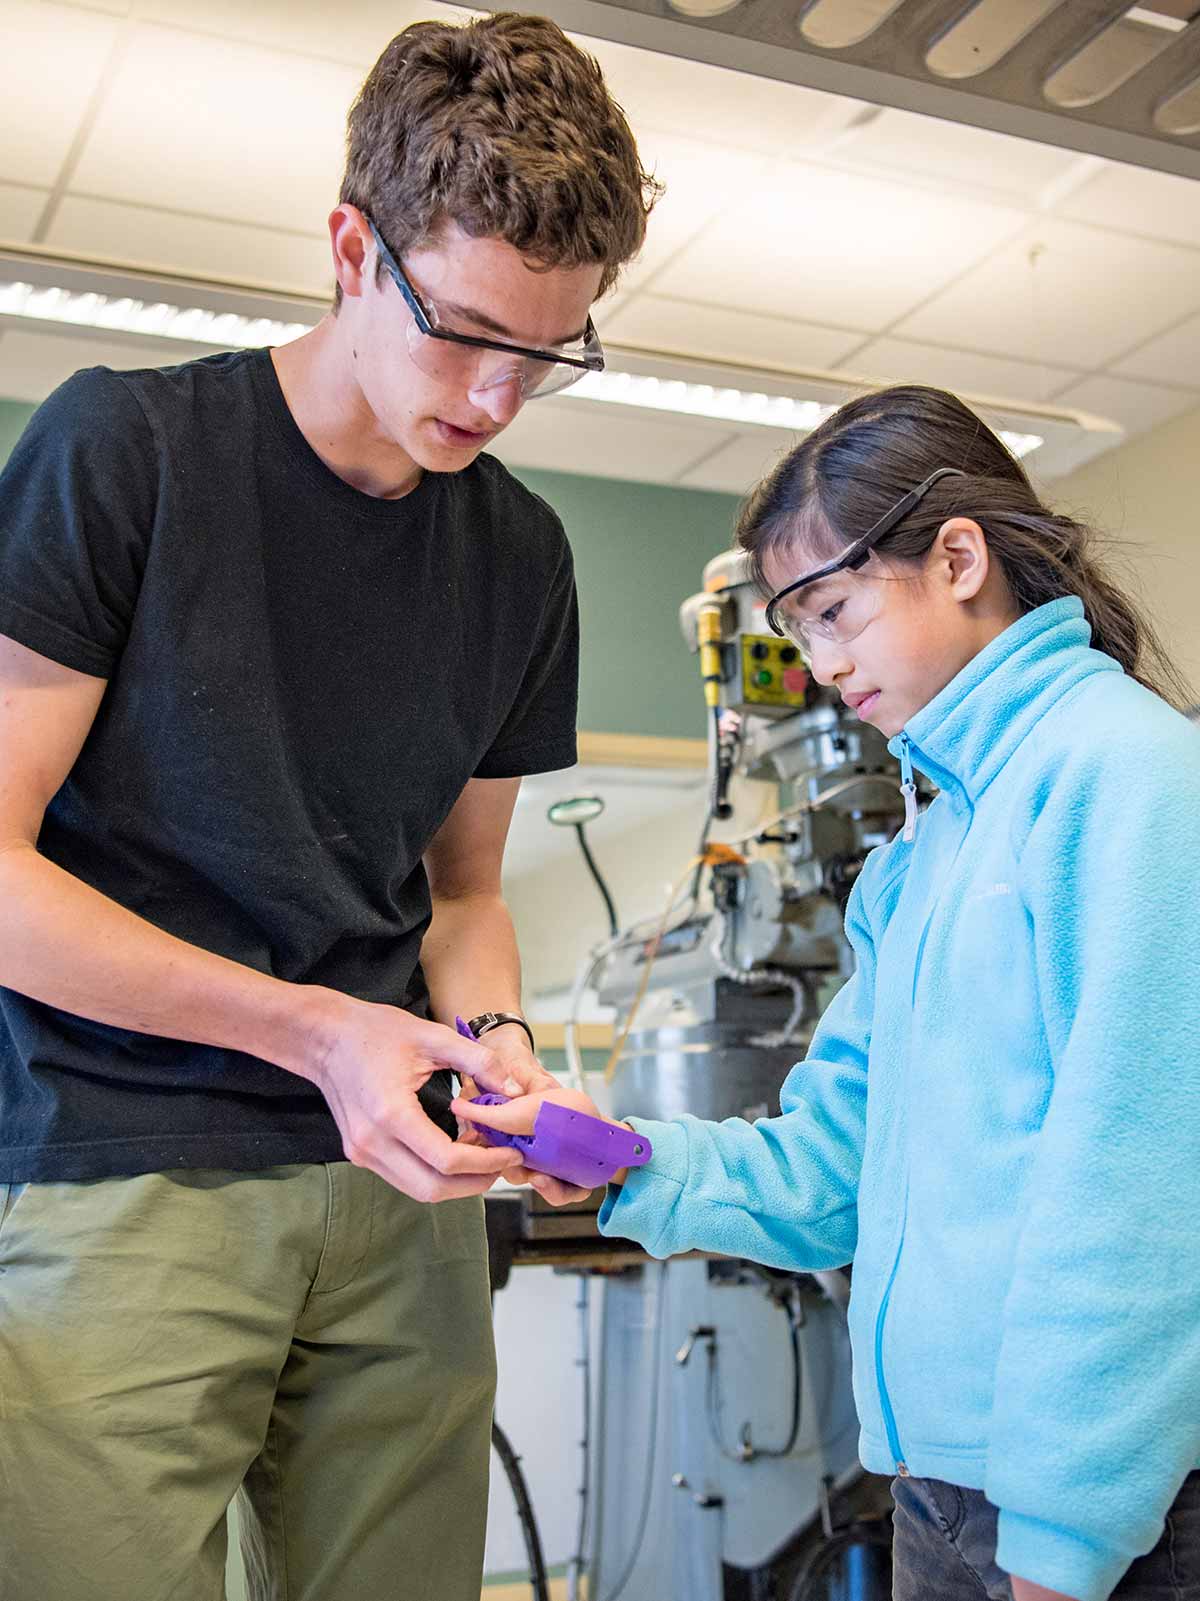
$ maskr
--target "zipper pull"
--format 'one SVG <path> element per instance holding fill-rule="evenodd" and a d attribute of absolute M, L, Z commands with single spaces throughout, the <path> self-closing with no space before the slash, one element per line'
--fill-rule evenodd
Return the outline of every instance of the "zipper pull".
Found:
<path fill-rule="evenodd" d="M 900 791 L 904 799 L 905 815 L 903 838 L 904 842 L 912 842 L 915 837 L 918 815 L 916 786 L 914 781 L 909 738 L 902 734 L 900 748 L 901 782 Z"/>

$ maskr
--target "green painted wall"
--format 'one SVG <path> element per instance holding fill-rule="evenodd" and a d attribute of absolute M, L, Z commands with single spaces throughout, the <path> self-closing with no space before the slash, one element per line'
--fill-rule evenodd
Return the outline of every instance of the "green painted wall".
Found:
<path fill-rule="evenodd" d="M 564 522 L 575 553 L 580 598 L 582 643 L 579 726 L 585 731 L 702 738 L 705 725 L 697 659 L 686 650 L 676 622 L 679 604 L 700 587 L 704 563 L 729 546 L 738 503 L 734 496 L 521 468 L 518 476 L 552 505 Z M 34 407 L 0 399 L 0 464 L 6 459 Z"/>
<path fill-rule="evenodd" d="M 34 409 L 33 405 L 15 401 L 0 399 L 0 465 L 6 460 Z"/>
<path fill-rule="evenodd" d="M 574 550 L 580 599 L 582 646 L 579 727 L 585 731 L 702 738 L 705 720 L 697 657 L 688 653 L 677 624 L 678 605 L 700 588 L 705 562 L 729 547 L 739 502 L 736 497 L 708 492 L 518 468 L 518 476 L 552 505 L 563 521 Z"/>

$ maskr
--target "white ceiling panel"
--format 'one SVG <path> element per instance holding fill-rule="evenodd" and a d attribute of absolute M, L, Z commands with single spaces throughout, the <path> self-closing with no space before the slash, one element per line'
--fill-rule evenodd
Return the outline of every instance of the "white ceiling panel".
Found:
<path fill-rule="evenodd" d="M 54 185 L 65 158 L 118 35 L 121 24 L 112 17 L 51 4 L 33 4 L 18 0 L 5 0 L 0 14 L 4 43 L 0 58 L 0 177 L 34 185 Z"/>
<path fill-rule="evenodd" d="M 727 425 L 608 406 L 602 403 L 564 400 L 528 405 L 500 438 L 491 453 L 514 465 L 652 482 L 670 482 L 707 450 L 730 434 Z"/>
<path fill-rule="evenodd" d="M 125 343 L 99 338 L 7 329 L 0 336 L 0 397 L 38 403 L 81 367 L 105 366 L 120 370 L 153 366 L 167 366 L 214 353 L 210 348 L 193 347 L 179 342 L 168 349 L 163 341 L 150 348 L 147 341 Z"/>
<path fill-rule="evenodd" d="M 862 110 L 863 103 L 682 58 L 665 56 L 616 43 L 573 35 L 578 43 L 599 60 L 612 93 L 623 108 L 640 140 L 650 128 L 697 133 L 713 145 L 777 156 L 782 153 L 797 155 L 816 149 L 850 123 Z"/>
<path fill-rule="evenodd" d="M 1200 315 L 1190 319 L 1113 364 L 1114 373 L 1134 378 L 1200 387 Z"/>
<path fill-rule="evenodd" d="M 751 312 L 674 300 L 645 293 L 632 297 L 616 315 L 604 318 L 604 335 L 614 342 L 635 344 L 639 347 L 740 362 L 822 369 L 834 367 L 845 355 L 862 344 L 862 334 L 759 315 Z"/>
<path fill-rule="evenodd" d="M 742 495 L 748 493 L 782 456 L 798 442 L 798 438 L 783 431 L 761 429 L 739 435 L 721 447 L 716 452 L 681 475 L 678 481 L 683 486 Z"/>
<path fill-rule="evenodd" d="M 393 36 L 418 20 L 462 22 L 469 12 L 431 0 L 355 0 L 354 5 L 332 6 L 325 0 L 225 0 L 140 0 L 138 16 L 202 32 L 210 32 L 253 43 L 310 54 L 362 67 L 363 75 Z"/>
<path fill-rule="evenodd" d="M 727 207 L 731 195 L 739 194 L 762 178 L 771 166 L 761 156 L 653 131 L 642 139 L 638 147 L 644 166 L 665 185 L 665 191 L 648 219 L 646 241 L 640 256 L 623 272 L 621 283 L 629 289 L 641 287 Z"/>
<path fill-rule="evenodd" d="M 1149 237 L 1200 247 L 1200 183 L 1186 178 L 1116 164 L 1107 166 L 1061 204 L 1061 214 L 1068 218 Z"/>
<path fill-rule="evenodd" d="M 1083 368 L 1098 368 L 1200 306 L 1200 263 L 1191 251 L 1069 223 L 1044 221 L 998 251 L 893 330 L 898 336 Z"/>
<path fill-rule="evenodd" d="M 1020 211 L 959 195 L 942 195 L 808 165 L 782 163 L 774 173 L 743 191 L 738 204 L 727 210 L 654 281 L 655 291 L 675 297 L 752 308 L 758 312 L 881 332 L 967 268 L 998 249 L 1026 220 Z"/>
<path fill-rule="evenodd" d="M 1141 383 L 1101 373 L 1088 378 L 1062 392 L 1056 399 L 1057 403 L 1115 420 L 1122 425 L 1131 437 L 1200 405 L 1200 387 L 1190 392 Z"/>
<path fill-rule="evenodd" d="M 1081 158 L 1075 153 L 969 126 L 953 127 L 941 120 L 886 107 L 845 134 L 836 145 L 836 163 L 952 182 L 975 190 L 998 191 L 1027 205 L 1050 185 L 1058 182 Z"/>
<path fill-rule="evenodd" d="M 214 275 L 317 294 L 332 293 L 333 277 L 328 240 L 107 201 L 67 196 L 57 211 L 46 243 L 68 250 L 197 276 Z"/>
<path fill-rule="evenodd" d="M 1069 369 L 1022 362 L 955 349 L 884 337 L 861 348 L 845 364 L 846 371 L 892 383 L 916 382 L 965 393 L 1036 402 L 1045 400 L 1079 375 Z"/>
<path fill-rule="evenodd" d="M 318 231 L 336 201 L 343 163 L 345 113 L 358 85 L 359 74 L 342 66 L 162 27 L 142 26 L 136 30 L 82 154 L 72 188 L 81 193 L 165 208 L 185 206 L 191 211 L 239 221 Z"/>
<path fill-rule="evenodd" d="M 49 191 L 4 184 L 0 184 L 0 239 L 23 243 L 31 241 L 35 227 L 47 200 Z"/>

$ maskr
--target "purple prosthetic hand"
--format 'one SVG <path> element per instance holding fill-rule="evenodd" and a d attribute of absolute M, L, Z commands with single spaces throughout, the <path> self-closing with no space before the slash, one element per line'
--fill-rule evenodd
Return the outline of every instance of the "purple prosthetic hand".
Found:
<path fill-rule="evenodd" d="M 591 1189 L 607 1183 L 619 1169 L 645 1166 L 652 1154 L 651 1142 L 644 1136 L 600 1118 L 546 1101 L 538 1110 L 532 1135 L 510 1134 L 475 1123 L 489 1145 L 512 1147 L 520 1152 L 525 1166 L 582 1188 Z M 507 1104 L 510 1098 L 496 1092 L 474 1096 L 472 1104 L 495 1106 Z M 467 1038 L 475 1037 L 461 1018 L 455 1020 L 459 1032 Z"/>

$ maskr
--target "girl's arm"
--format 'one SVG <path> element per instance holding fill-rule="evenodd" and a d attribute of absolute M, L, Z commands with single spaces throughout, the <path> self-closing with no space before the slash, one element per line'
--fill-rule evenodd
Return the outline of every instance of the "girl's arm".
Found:
<path fill-rule="evenodd" d="M 857 970 L 828 1008 L 813 1039 L 807 1058 L 793 1069 L 781 1093 L 782 1116 L 751 1123 L 736 1117 L 717 1124 L 686 1116 L 667 1123 L 631 1118 L 630 1125 L 649 1136 L 655 1152 L 648 1166 L 631 1171 L 621 1189 L 610 1189 L 600 1214 L 601 1232 L 637 1240 L 654 1256 L 663 1257 L 695 1249 L 746 1257 L 771 1266 L 810 1269 L 845 1265 L 853 1256 L 857 1237 L 857 1191 L 865 1138 L 868 1058 L 875 987 L 875 944 L 868 919 L 866 894 L 883 851 L 871 859 L 851 897 L 845 925 L 857 958 Z"/>
<path fill-rule="evenodd" d="M 1013 1576 L 1011 1582 L 1014 1601 L 1076 1601 L 1060 1592 L 1047 1589 L 1041 1586 Z"/>

